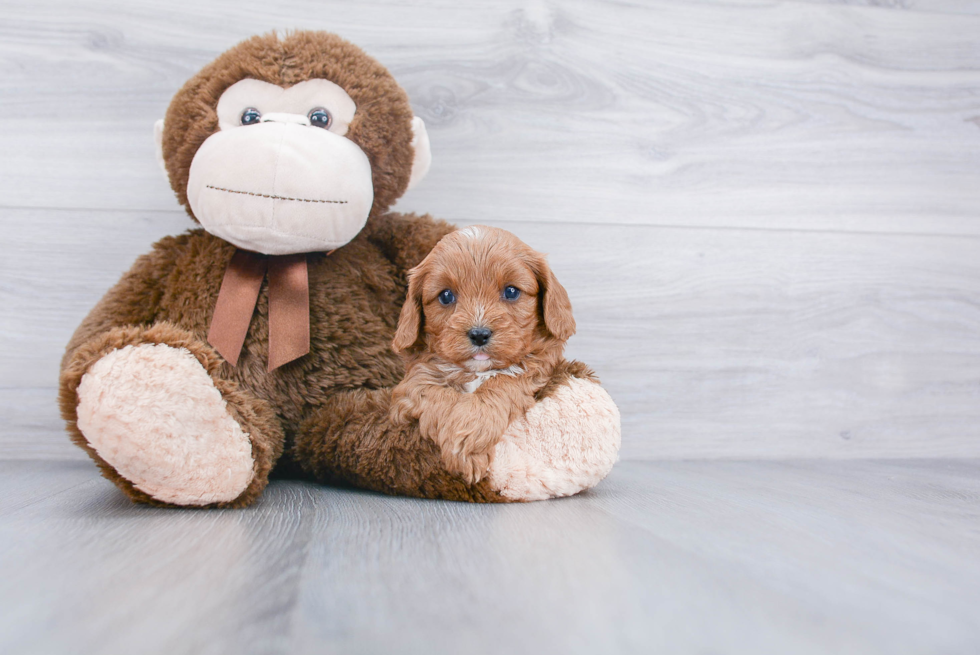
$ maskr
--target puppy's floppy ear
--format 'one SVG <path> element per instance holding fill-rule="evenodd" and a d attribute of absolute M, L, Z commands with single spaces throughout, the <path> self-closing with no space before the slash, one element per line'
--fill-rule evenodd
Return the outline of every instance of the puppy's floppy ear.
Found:
<path fill-rule="evenodd" d="M 408 274 L 408 289 L 406 299 L 401 311 L 392 347 L 395 353 L 419 351 L 424 348 L 424 335 L 423 328 L 424 316 L 422 304 L 423 263 L 410 270 Z"/>
<path fill-rule="evenodd" d="M 576 324 L 573 316 L 571 303 L 564 287 L 558 282 L 546 260 L 545 255 L 535 252 L 529 263 L 536 277 L 539 288 L 538 297 L 538 302 L 545 326 L 552 336 L 562 342 L 566 341 L 575 334 Z"/>

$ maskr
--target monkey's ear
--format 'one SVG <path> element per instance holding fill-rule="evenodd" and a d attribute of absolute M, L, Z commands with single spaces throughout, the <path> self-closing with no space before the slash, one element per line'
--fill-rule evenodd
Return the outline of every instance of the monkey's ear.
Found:
<path fill-rule="evenodd" d="M 397 353 L 410 352 L 420 350 L 424 347 L 424 339 L 423 326 L 424 316 L 422 304 L 422 276 L 420 266 L 409 271 L 409 282 L 406 300 L 401 311 L 395 335 L 392 344 L 392 349 Z"/>
<path fill-rule="evenodd" d="M 413 137 L 412 144 L 414 151 L 414 159 L 407 189 L 411 189 L 421 181 L 430 169 L 432 157 L 429 140 L 424 122 L 420 117 L 416 116 L 412 120 Z"/>
<path fill-rule="evenodd" d="M 155 151 L 157 162 L 164 174 L 165 178 L 169 179 L 163 154 L 163 149 L 162 145 L 164 128 L 164 119 L 158 119 L 154 124 L 154 135 Z"/>

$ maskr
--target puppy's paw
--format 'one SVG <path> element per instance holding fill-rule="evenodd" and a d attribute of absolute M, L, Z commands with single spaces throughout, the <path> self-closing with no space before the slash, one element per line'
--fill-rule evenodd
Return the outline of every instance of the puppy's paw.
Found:
<path fill-rule="evenodd" d="M 400 425 L 404 425 L 409 423 L 418 417 L 418 411 L 415 403 L 411 401 L 408 397 L 403 395 L 400 397 L 393 395 L 391 404 L 389 408 L 389 419 L 393 424 Z"/>
<path fill-rule="evenodd" d="M 452 421 L 453 430 L 449 431 L 444 427 L 437 441 L 440 446 L 444 463 L 450 471 L 462 475 L 469 483 L 474 484 L 484 477 L 492 461 L 495 448 L 503 433 L 503 428 L 496 425 L 494 421 L 485 421 L 487 417 L 471 416 L 465 421 Z"/>
<path fill-rule="evenodd" d="M 456 454 L 443 448 L 442 455 L 443 462 L 449 472 L 460 475 L 468 484 L 476 484 L 487 475 L 493 460 L 493 451 L 479 452 L 464 454 L 460 452 Z"/>

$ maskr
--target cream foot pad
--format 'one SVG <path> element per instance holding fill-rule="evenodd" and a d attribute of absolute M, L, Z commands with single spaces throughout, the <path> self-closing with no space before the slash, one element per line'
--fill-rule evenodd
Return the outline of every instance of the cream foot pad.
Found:
<path fill-rule="evenodd" d="M 206 371 L 189 351 L 160 344 L 142 344 L 113 351 L 95 363 L 83 377 L 79 386 L 78 426 L 88 442 L 106 462 L 138 489 L 161 501 L 182 505 L 202 505 L 233 500 L 247 488 L 253 477 L 253 462 L 250 439 L 228 412 L 226 404 Z"/>
<path fill-rule="evenodd" d="M 567 386 L 561 388 L 556 394 L 537 403 L 527 414 L 524 420 L 512 423 L 497 447 L 490 471 L 491 484 L 505 497 L 514 500 L 530 501 L 571 495 L 594 486 L 606 476 L 618 458 L 621 436 L 620 413 L 607 392 L 595 382 L 573 378 Z"/>

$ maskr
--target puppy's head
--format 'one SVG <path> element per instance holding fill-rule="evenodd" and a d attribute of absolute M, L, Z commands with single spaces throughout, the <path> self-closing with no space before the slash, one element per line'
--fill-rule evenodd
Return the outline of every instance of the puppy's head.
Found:
<path fill-rule="evenodd" d="M 472 226 L 452 233 L 443 238 L 420 264 L 409 272 L 408 296 L 402 310 L 393 345 L 394 350 L 410 356 L 425 351 L 433 352 L 448 362 L 475 371 L 506 368 L 517 363 L 530 354 L 554 349 L 560 354 L 564 344 L 575 332 L 575 324 L 567 292 L 556 280 L 543 255 L 533 250 L 508 231 L 484 226 Z"/>

